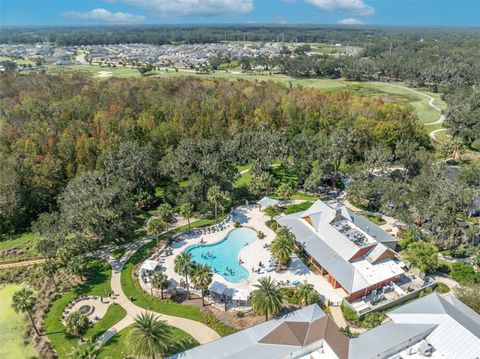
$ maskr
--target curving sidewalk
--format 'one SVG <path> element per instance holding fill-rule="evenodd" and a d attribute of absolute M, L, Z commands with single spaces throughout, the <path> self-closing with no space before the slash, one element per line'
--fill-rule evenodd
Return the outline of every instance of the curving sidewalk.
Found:
<path fill-rule="evenodd" d="M 184 318 L 162 314 L 139 307 L 129 300 L 123 291 L 121 284 L 121 273 L 124 266 L 128 259 L 142 246 L 149 242 L 149 240 L 141 240 L 129 246 L 129 250 L 119 259 L 106 258 L 112 268 L 111 288 L 115 296 L 112 302 L 120 305 L 125 309 L 127 313 L 126 317 L 103 333 L 98 339 L 100 345 L 104 344 L 120 331 L 125 328 L 134 323 L 135 317 L 141 313 L 146 312 L 152 313 L 160 319 L 165 321 L 170 325 L 178 328 L 186 332 L 196 339 L 200 344 L 204 344 L 220 338 L 219 334 L 206 325 L 196 321 Z"/>

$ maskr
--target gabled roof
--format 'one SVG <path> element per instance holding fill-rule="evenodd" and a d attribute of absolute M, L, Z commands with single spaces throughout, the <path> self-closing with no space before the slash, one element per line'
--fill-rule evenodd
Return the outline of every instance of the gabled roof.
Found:
<path fill-rule="evenodd" d="M 365 217 L 354 213 L 354 212 L 349 211 L 353 223 L 366 232 L 376 240 L 381 243 L 390 242 L 398 242 L 397 238 L 391 235 L 369 220 Z"/>
<path fill-rule="evenodd" d="M 275 206 L 281 201 L 265 196 L 256 203 L 262 207 Z"/>
<path fill-rule="evenodd" d="M 280 317 L 274 318 L 264 323 L 222 338 L 215 341 L 172 356 L 171 358 L 198 359 L 238 359 L 251 358 L 274 359 L 288 357 L 292 354 L 302 350 L 304 345 L 311 345 L 314 350 L 320 348 L 323 344 L 322 338 L 327 335 L 333 338 L 334 334 L 329 332 L 336 330 L 342 337 L 343 335 L 335 325 L 328 324 L 331 319 L 327 317 L 318 305 L 314 304 Z M 348 337 L 346 341 L 336 338 L 341 345 L 347 345 L 348 354 Z M 323 332 L 317 329 L 325 322 Z M 339 343 L 332 343 L 329 347 L 338 347 Z M 340 359 L 346 359 L 346 357 L 340 357 Z M 318 342 L 318 347 L 314 344 Z"/>
<path fill-rule="evenodd" d="M 389 322 L 367 331 L 356 338 L 350 339 L 349 355 L 349 359 L 367 359 L 386 358 L 408 347 L 417 341 L 427 336 L 437 326 L 430 324 L 397 324 L 393 322 Z"/>
<path fill-rule="evenodd" d="M 279 217 L 276 220 L 279 224 L 290 229 L 295 236 L 298 243 L 300 243 L 310 255 L 336 279 L 345 289 L 351 293 L 368 286 L 368 284 L 358 272 L 356 275 L 354 266 L 343 258 L 328 245 L 301 220 L 302 213 L 293 214 Z"/>
<path fill-rule="evenodd" d="M 471 359 L 478 358 L 478 353 L 480 353 L 480 315 L 476 313 L 455 298 L 449 295 L 444 298 L 435 293 L 412 302 L 389 313 L 389 317 L 396 323 L 414 323 L 431 324 L 437 327 L 424 339 L 429 343 L 445 358 L 454 358 Z"/>

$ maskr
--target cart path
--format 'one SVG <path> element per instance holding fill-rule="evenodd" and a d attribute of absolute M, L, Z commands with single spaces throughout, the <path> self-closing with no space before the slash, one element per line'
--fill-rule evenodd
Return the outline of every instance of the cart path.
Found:
<path fill-rule="evenodd" d="M 121 305 L 127 312 L 127 316 L 103 333 L 98 339 L 100 345 L 104 344 L 120 331 L 134 323 L 136 316 L 145 312 L 153 314 L 159 319 L 166 321 L 170 325 L 178 328 L 189 334 L 201 344 L 204 344 L 220 338 L 219 334 L 206 325 L 197 321 L 179 317 L 162 314 L 152 311 L 147 310 L 136 305 L 124 294 L 121 282 L 121 272 L 129 258 L 141 247 L 150 241 L 149 238 L 136 242 L 129 246 L 129 250 L 120 259 L 106 258 L 111 266 L 112 270 L 111 287 L 115 297 L 111 302 Z"/>

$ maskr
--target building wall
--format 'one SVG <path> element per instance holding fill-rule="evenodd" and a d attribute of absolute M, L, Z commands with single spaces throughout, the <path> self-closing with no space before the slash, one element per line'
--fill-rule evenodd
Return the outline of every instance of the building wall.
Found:
<path fill-rule="evenodd" d="M 356 300 L 359 299 L 365 295 L 367 295 L 372 291 L 380 287 L 393 281 L 394 282 L 398 281 L 400 278 L 400 276 L 396 276 L 398 277 L 393 277 L 383 281 L 375 284 L 369 287 L 353 293 L 351 293 L 348 299 L 351 302 Z"/>
<path fill-rule="evenodd" d="M 375 244 L 370 244 L 372 245 L 359 249 L 350 259 L 350 260 L 354 260 L 354 259 L 362 257 L 366 255 L 372 248 Z"/>

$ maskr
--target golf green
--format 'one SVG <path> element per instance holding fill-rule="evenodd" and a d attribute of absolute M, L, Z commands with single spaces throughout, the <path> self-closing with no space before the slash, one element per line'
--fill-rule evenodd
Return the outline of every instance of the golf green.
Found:
<path fill-rule="evenodd" d="M 23 337 L 24 335 L 26 323 L 23 314 L 16 313 L 11 306 L 13 294 L 22 287 L 19 285 L 9 284 L 7 285 L 0 285 L 0 357 L 5 359 L 14 358 L 29 358 L 36 356 L 36 352 L 32 345 L 24 345 Z"/>

